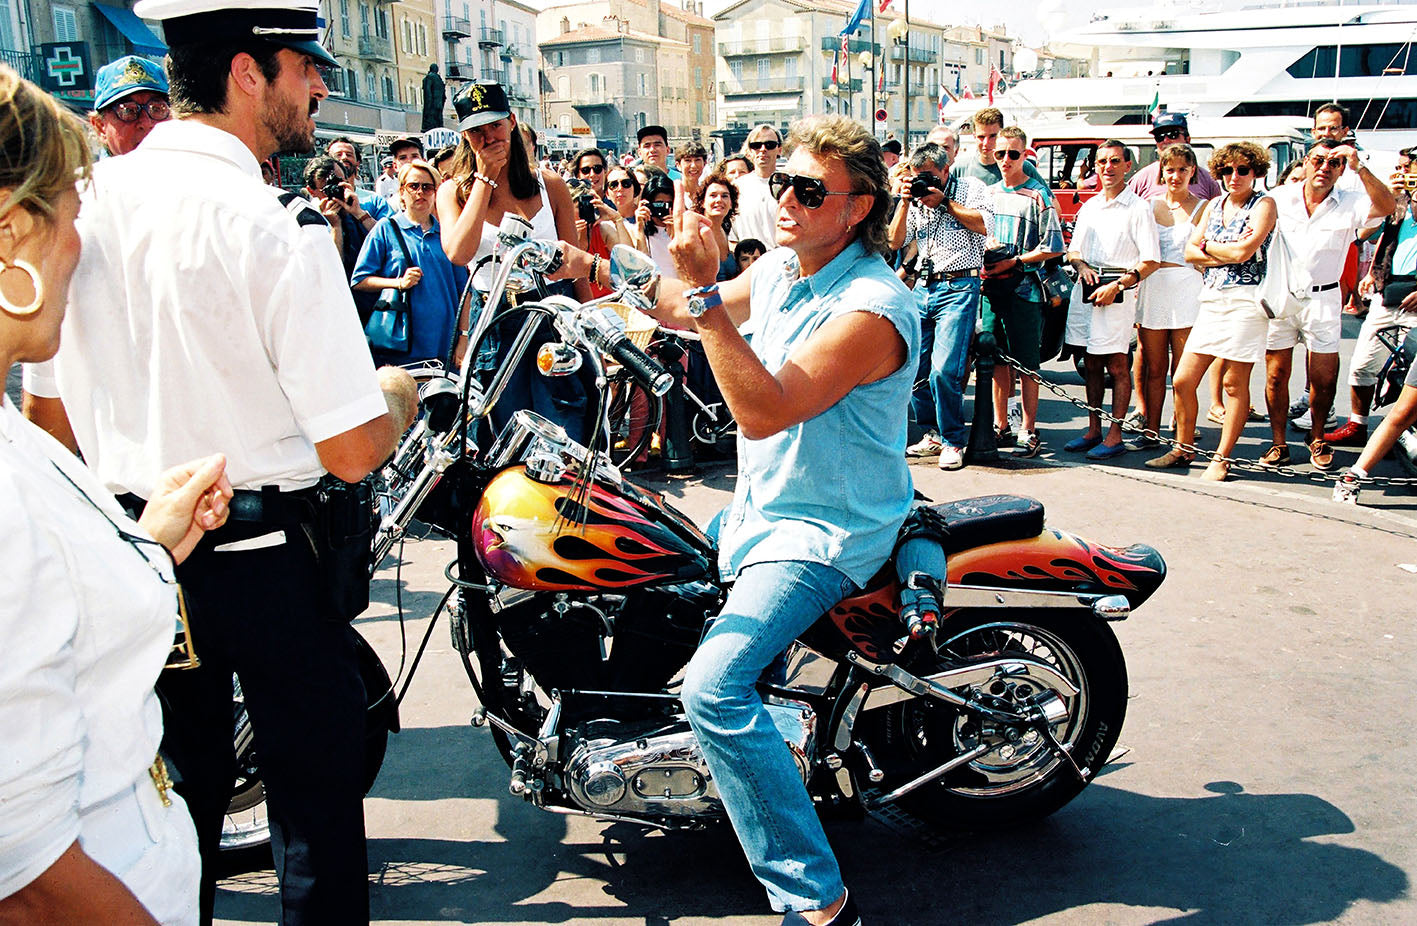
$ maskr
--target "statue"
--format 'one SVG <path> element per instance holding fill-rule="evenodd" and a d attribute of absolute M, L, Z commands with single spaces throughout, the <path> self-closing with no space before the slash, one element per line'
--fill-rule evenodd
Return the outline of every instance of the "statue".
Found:
<path fill-rule="evenodd" d="M 432 63 L 422 83 L 423 105 L 421 132 L 444 126 L 445 84 L 439 73 L 438 64 Z"/>

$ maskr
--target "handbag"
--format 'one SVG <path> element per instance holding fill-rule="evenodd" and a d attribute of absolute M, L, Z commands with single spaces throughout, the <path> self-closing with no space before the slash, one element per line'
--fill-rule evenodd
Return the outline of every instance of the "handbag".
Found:
<path fill-rule="evenodd" d="M 1089 284 L 1083 276 L 1078 278 L 1083 302 L 1091 303 L 1093 294 L 1101 287 L 1109 284 L 1118 282 L 1129 271 L 1119 268 L 1099 268 L 1096 272 L 1096 282 Z"/>
<path fill-rule="evenodd" d="M 364 327 L 366 337 L 371 348 L 392 353 L 407 353 L 411 348 L 413 333 L 413 324 L 409 291 L 390 287 L 382 290 Z M 405 260 L 406 268 L 415 266 L 397 222 L 390 219 L 391 225 Z"/>
<path fill-rule="evenodd" d="M 1072 277 L 1067 273 L 1061 260 L 1054 260 L 1048 262 L 1039 274 L 1039 281 L 1043 294 L 1043 301 L 1046 310 L 1057 310 L 1068 305 L 1074 283 Z"/>
<path fill-rule="evenodd" d="M 1298 314 L 1305 306 L 1301 295 L 1291 290 L 1289 282 L 1297 276 L 1293 271 L 1293 257 L 1277 222 L 1267 246 L 1265 275 L 1257 286 L 1256 301 L 1270 319 L 1285 319 Z"/>

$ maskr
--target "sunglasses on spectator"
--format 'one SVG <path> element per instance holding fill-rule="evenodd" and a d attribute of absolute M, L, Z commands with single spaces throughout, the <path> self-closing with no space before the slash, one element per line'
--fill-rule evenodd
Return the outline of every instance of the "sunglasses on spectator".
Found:
<path fill-rule="evenodd" d="M 437 187 L 434 183 L 428 182 L 411 182 L 404 184 L 404 189 L 412 191 L 416 193 L 430 193 L 435 191 Z"/>
<path fill-rule="evenodd" d="M 593 165 L 582 165 L 577 169 L 579 174 L 584 175 L 592 174 L 597 175 L 604 173 L 605 169 L 604 164 L 597 164 Z"/>
<path fill-rule="evenodd" d="M 1326 166 L 1330 169 L 1337 169 L 1347 163 L 1347 159 L 1341 156 L 1330 157 L 1317 156 L 1307 159 L 1316 169 Z"/>
<path fill-rule="evenodd" d="M 764 141 L 754 141 L 748 143 L 748 147 L 752 150 L 775 150 L 779 148 L 779 142 L 774 140 L 766 140 Z"/>
<path fill-rule="evenodd" d="M 170 103 L 163 100 L 153 100 L 144 104 L 132 101 L 122 102 L 114 105 L 110 110 L 120 122 L 129 123 L 137 122 L 141 115 L 146 112 L 152 122 L 160 122 L 168 120 L 171 115 Z"/>
<path fill-rule="evenodd" d="M 1006 159 L 1014 161 L 1018 160 L 1023 156 L 1023 152 L 1018 150 L 996 150 L 993 155 L 996 160 L 1001 161 Z"/>
<path fill-rule="evenodd" d="M 1216 175 L 1223 178 L 1231 176 L 1232 173 L 1237 176 L 1250 176 L 1253 168 L 1249 165 L 1240 165 L 1228 166 L 1217 168 Z"/>
<path fill-rule="evenodd" d="M 1096 163 L 1100 166 L 1103 165 L 1121 165 L 1126 163 L 1126 159 L 1121 157 L 1109 157 L 1107 158 L 1098 158 Z"/>
<path fill-rule="evenodd" d="M 611 180 L 607 182 L 607 189 L 613 190 L 626 189 L 634 190 L 634 182 L 629 179 L 622 179 L 620 180 Z"/>
<path fill-rule="evenodd" d="M 1184 138 L 1187 134 L 1183 131 L 1178 129 L 1168 129 L 1153 134 L 1156 140 L 1161 141 Z"/>
<path fill-rule="evenodd" d="M 827 196 L 836 195 L 847 196 L 858 195 L 853 192 L 828 191 L 821 179 L 775 171 L 768 180 L 769 191 L 774 198 L 780 200 L 783 194 L 790 188 L 799 203 L 807 209 L 816 209 L 824 203 Z"/>

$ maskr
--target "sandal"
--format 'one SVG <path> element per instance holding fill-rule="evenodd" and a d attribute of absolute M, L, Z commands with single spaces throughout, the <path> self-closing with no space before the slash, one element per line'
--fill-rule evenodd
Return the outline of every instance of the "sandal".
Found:
<path fill-rule="evenodd" d="M 1207 411 L 1206 419 L 1211 422 L 1218 425 L 1223 425 L 1226 413 L 1224 407 L 1212 408 Z"/>
<path fill-rule="evenodd" d="M 1230 475 L 1230 464 L 1220 459 L 1213 459 L 1200 478 L 1207 480 L 1223 482 L 1228 480 Z"/>
<path fill-rule="evenodd" d="M 1288 445 L 1274 445 L 1270 446 L 1261 456 L 1258 461 L 1258 465 L 1271 468 L 1290 465 L 1291 459 Z"/>
<path fill-rule="evenodd" d="M 1194 459 L 1194 454 L 1177 449 L 1172 449 L 1162 456 L 1145 461 L 1144 465 L 1149 468 L 1157 469 L 1174 468 L 1187 468 Z"/>

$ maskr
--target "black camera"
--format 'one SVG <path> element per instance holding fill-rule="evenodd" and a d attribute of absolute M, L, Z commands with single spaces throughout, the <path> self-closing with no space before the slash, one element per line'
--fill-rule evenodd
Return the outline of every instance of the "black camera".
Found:
<path fill-rule="evenodd" d="M 931 175 L 922 174 L 914 177 L 910 185 L 910 191 L 912 199 L 919 199 L 928 195 L 933 191 L 941 189 L 938 179 Z"/>
<path fill-rule="evenodd" d="M 345 189 L 340 181 L 332 179 L 326 183 L 322 189 L 323 195 L 327 197 L 341 202 L 345 202 Z"/>
<path fill-rule="evenodd" d="M 649 203 L 649 209 L 652 217 L 656 219 L 665 219 L 671 214 L 673 207 L 673 202 L 658 200 Z"/>

